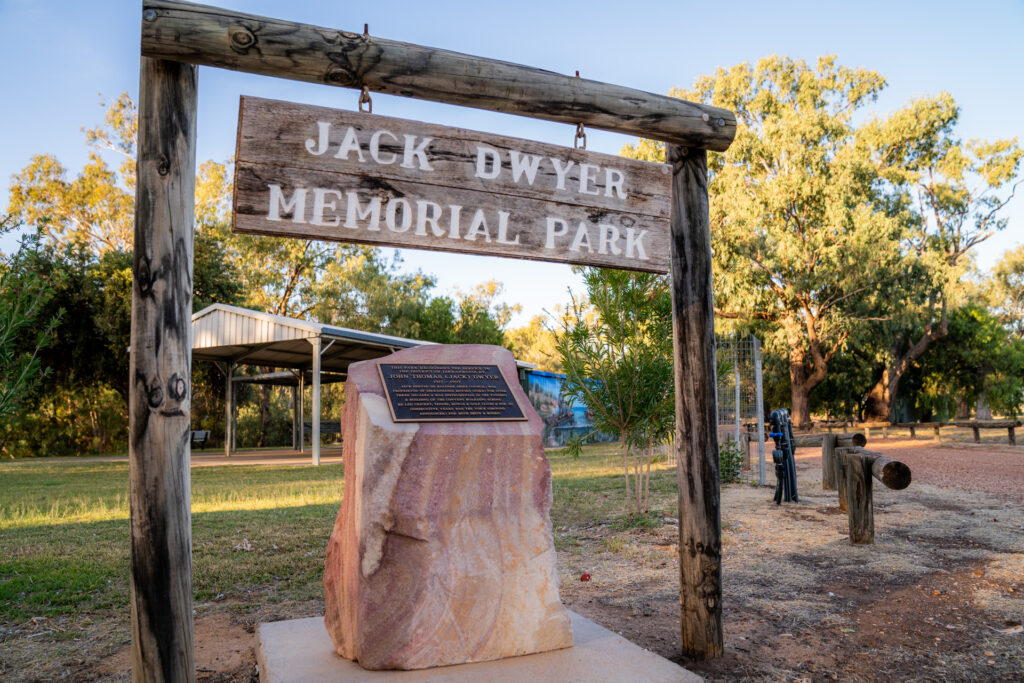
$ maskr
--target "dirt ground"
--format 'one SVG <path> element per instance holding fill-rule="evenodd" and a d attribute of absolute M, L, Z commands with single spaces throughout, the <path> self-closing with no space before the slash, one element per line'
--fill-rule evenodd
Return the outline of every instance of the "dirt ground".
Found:
<path fill-rule="evenodd" d="M 952 446 L 889 439 L 871 442 L 870 447 L 909 464 L 915 481 L 903 492 L 875 485 L 875 545 L 852 547 L 847 538 L 847 520 L 838 510 L 835 492 L 821 491 L 818 449 L 800 449 L 797 462 L 800 502 L 775 506 L 771 488 L 742 484 L 723 489 L 723 576 L 725 657 L 706 663 L 679 658 L 677 531 L 673 519 L 651 530 L 617 530 L 603 521 L 553 531 L 569 550 L 558 552 L 563 601 L 571 609 L 714 681 L 1007 681 L 1024 679 L 1024 633 L 1010 633 L 1024 618 L 1024 448 Z M 115 620 L 73 624 L 40 620 L 0 632 L 0 648 L 10 680 L 129 680 L 128 624 Z M 323 614 L 320 601 L 252 609 L 261 597 L 253 594 L 242 605 L 225 602 L 196 605 L 197 674 L 200 681 L 256 681 L 254 633 L 256 623 Z M 86 634 L 74 641 L 61 635 L 76 631 Z"/>

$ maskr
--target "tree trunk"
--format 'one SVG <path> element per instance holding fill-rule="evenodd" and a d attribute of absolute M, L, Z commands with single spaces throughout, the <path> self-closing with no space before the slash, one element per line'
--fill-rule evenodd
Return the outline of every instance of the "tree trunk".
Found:
<path fill-rule="evenodd" d="M 947 335 L 949 320 L 943 308 L 942 318 L 936 327 L 932 322 L 926 326 L 920 338 L 910 346 L 904 354 L 898 354 L 901 344 L 891 351 L 892 358 L 882 373 L 881 377 L 869 393 L 865 410 L 865 419 L 871 421 L 888 421 L 892 413 L 900 381 L 903 375 L 934 341 Z"/>
<path fill-rule="evenodd" d="M 975 416 L 977 420 L 991 420 L 993 418 L 990 406 L 987 403 L 985 391 L 982 391 L 977 398 Z"/>

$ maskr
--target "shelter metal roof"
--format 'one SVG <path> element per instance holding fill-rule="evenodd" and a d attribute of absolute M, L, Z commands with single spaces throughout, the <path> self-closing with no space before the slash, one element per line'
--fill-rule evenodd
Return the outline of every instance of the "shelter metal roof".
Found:
<path fill-rule="evenodd" d="M 219 303 L 215 303 L 192 315 L 192 360 L 228 362 L 308 371 L 312 364 L 312 346 L 309 341 L 319 336 L 321 340 L 321 371 L 325 381 L 343 380 L 351 363 L 385 356 L 404 348 L 435 343 L 333 326 Z M 267 384 L 289 384 L 294 382 L 281 373 L 274 373 L 277 377 L 266 376 Z M 517 361 L 519 368 L 534 368 L 533 364 Z M 329 377 L 329 373 L 339 373 L 340 377 Z"/>
<path fill-rule="evenodd" d="M 323 372 L 346 372 L 350 363 L 384 356 L 400 349 L 434 343 L 339 327 L 266 313 L 220 303 L 216 303 L 194 314 L 192 318 L 192 356 L 194 360 L 217 361 L 307 370 L 312 365 L 312 347 L 309 341 L 319 336 L 321 340 L 321 368 Z"/>

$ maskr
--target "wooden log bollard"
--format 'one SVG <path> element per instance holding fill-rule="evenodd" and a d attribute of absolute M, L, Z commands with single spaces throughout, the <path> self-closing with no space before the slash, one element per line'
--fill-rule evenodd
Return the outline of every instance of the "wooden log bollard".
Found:
<path fill-rule="evenodd" d="M 835 439 L 838 447 L 863 447 L 867 444 L 867 439 L 863 433 L 857 432 L 853 433 L 847 432 L 848 433 L 824 434 L 806 434 L 794 435 L 794 447 L 798 447 L 821 446 L 825 438 L 830 436 Z"/>
<path fill-rule="evenodd" d="M 837 468 L 835 459 L 836 439 L 835 435 L 830 434 L 822 440 L 822 486 L 823 490 L 835 490 L 837 487 Z"/>
<path fill-rule="evenodd" d="M 874 538 L 872 478 L 877 479 L 889 488 L 900 491 L 911 484 L 911 472 L 908 466 L 879 453 L 857 447 L 836 449 L 838 469 L 839 507 L 848 514 L 848 518 L 851 542 L 855 544 L 871 544 Z"/>

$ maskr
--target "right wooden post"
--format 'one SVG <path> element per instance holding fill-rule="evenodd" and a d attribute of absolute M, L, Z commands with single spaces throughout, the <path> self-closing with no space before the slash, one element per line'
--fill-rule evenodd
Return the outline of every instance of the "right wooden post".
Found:
<path fill-rule="evenodd" d="M 843 456 L 846 487 L 850 541 L 854 544 L 872 544 L 874 539 L 872 472 L 872 457 L 862 453 L 848 453 Z"/>
<path fill-rule="evenodd" d="M 721 537 L 714 324 L 706 151 L 666 143 L 666 158 L 672 169 L 671 262 L 673 320 L 677 470 L 678 479 L 681 640 L 683 655 L 700 659 L 716 658 L 723 654 L 721 570 Z"/>
<path fill-rule="evenodd" d="M 836 435 L 831 434 L 823 435 L 822 442 L 822 482 L 823 490 L 836 490 L 837 486 L 837 476 L 835 460 L 835 452 L 837 439 Z"/>

